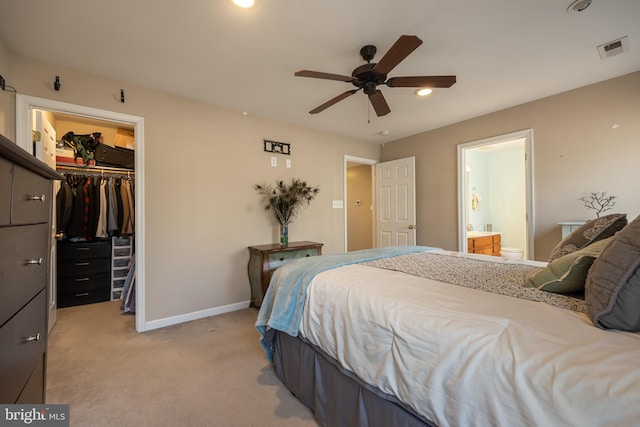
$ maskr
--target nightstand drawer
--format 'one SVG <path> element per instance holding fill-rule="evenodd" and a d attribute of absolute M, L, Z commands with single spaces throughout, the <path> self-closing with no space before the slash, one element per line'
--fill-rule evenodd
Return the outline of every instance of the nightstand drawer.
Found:
<path fill-rule="evenodd" d="M 269 254 L 268 258 L 269 266 L 269 270 L 274 270 L 290 261 L 295 259 L 319 255 L 319 251 L 318 248 L 311 248 L 309 249 L 304 249 L 274 253 Z"/>

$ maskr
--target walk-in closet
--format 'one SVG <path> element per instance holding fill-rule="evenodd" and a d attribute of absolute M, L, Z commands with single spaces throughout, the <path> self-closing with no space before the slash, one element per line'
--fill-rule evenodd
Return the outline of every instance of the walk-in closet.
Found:
<path fill-rule="evenodd" d="M 50 297 L 58 308 L 120 300 L 119 311 L 114 308 L 114 315 L 125 313 L 135 314 L 135 279 L 136 275 L 135 230 L 136 205 L 135 194 L 135 135 L 133 125 L 64 113 L 33 109 L 34 139 L 34 154 L 59 172 L 65 178 L 54 186 L 53 228 Z M 51 328 L 56 319 L 49 319 Z"/>

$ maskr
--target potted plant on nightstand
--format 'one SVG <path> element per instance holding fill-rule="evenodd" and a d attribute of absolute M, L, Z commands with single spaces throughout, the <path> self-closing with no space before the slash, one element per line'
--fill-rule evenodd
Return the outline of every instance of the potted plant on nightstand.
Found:
<path fill-rule="evenodd" d="M 313 187 L 308 185 L 306 181 L 303 181 L 298 178 L 294 178 L 288 183 L 282 180 L 278 180 L 274 186 L 257 184 L 253 187 L 261 197 L 265 203 L 265 210 L 272 210 L 280 226 L 280 245 L 284 247 L 288 246 L 288 227 L 300 210 L 311 202 L 319 192 L 319 187 Z"/>

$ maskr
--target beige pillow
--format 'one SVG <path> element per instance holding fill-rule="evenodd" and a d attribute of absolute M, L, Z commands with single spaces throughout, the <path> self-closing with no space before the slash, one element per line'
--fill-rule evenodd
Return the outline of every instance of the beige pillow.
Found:
<path fill-rule="evenodd" d="M 549 292 L 565 294 L 570 293 L 580 292 L 584 290 L 586 277 L 590 267 L 603 250 L 613 239 L 613 236 L 596 242 L 583 248 L 569 254 L 563 256 L 549 263 L 547 267 L 528 278 L 524 285 L 526 287 L 532 287 Z"/>
<path fill-rule="evenodd" d="M 610 237 L 627 225 L 627 221 L 626 214 L 611 214 L 588 221 L 568 235 L 552 250 L 549 260 L 551 262 L 563 256 L 573 252 L 599 240 Z"/>

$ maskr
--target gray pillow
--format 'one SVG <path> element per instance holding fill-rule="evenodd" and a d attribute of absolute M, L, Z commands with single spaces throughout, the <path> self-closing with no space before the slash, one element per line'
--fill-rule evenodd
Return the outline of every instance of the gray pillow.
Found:
<path fill-rule="evenodd" d="M 597 241 L 610 237 L 627 225 L 627 221 L 626 214 L 611 214 L 588 221 L 568 235 L 552 250 L 549 260 L 551 262 L 563 256 L 573 252 Z"/>
<path fill-rule="evenodd" d="M 640 215 L 616 234 L 611 242 L 594 262 L 588 273 L 585 285 L 585 298 L 587 313 L 595 325 L 601 328 L 614 329 L 636 332 L 640 331 Z"/>

